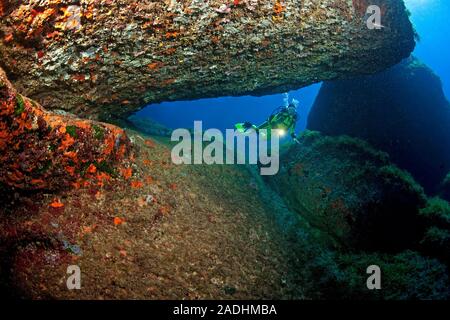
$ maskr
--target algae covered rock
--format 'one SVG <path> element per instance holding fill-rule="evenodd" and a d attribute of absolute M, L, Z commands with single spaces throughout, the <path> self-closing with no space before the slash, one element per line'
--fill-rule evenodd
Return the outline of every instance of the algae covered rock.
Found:
<path fill-rule="evenodd" d="M 160 123 L 148 117 L 139 117 L 135 115 L 132 115 L 127 119 L 130 123 L 141 131 L 149 135 L 160 136 L 170 137 L 172 133 L 173 130 L 170 129 L 166 127 Z"/>
<path fill-rule="evenodd" d="M 427 206 L 420 210 L 420 214 L 423 219 L 426 229 L 423 238 L 420 243 L 422 251 L 427 254 L 440 259 L 449 265 L 450 265 L 450 204 L 445 200 L 438 198 L 428 199 Z"/>
<path fill-rule="evenodd" d="M 299 213 L 314 227 L 320 229 L 326 234 L 333 245 L 339 248 L 352 248 L 369 250 L 392 251 L 408 248 L 419 240 L 422 230 L 418 216 L 419 209 L 425 205 L 425 197 L 422 188 L 406 173 L 391 164 L 386 154 L 375 150 L 363 141 L 345 136 L 337 137 L 324 136 L 316 132 L 306 132 L 301 139 L 301 143 L 290 147 L 281 157 L 281 167 L 278 175 L 268 178 L 270 184 L 286 201 L 290 209 Z"/>
<path fill-rule="evenodd" d="M 427 67 L 413 57 L 394 67 L 379 74 L 347 80 L 328 82 L 324 83 L 309 115 L 307 129 L 316 130 L 328 135 L 348 135 L 366 140 L 375 147 L 388 153 L 395 164 L 411 173 L 414 177 L 425 189 L 428 193 L 433 194 L 439 190 L 439 185 L 450 170 L 450 137 L 448 130 L 450 123 L 450 105 L 444 95 L 440 79 Z"/>
<path fill-rule="evenodd" d="M 443 181 L 440 186 L 439 191 L 439 196 L 448 201 L 450 201 L 450 173 L 446 175 Z"/>
<path fill-rule="evenodd" d="M 325 299 L 334 299 L 367 300 L 444 300 L 450 298 L 450 284 L 446 266 L 434 258 L 429 258 L 411 250 L 406 251 L 393 255 L 374 253 L 342 254 L 335 252 L 329 252 L 318 259 L 312 261 L 310 268 L 316 271 L 313 275 L 318 289 L 318 298 Z M 367 275 L 367 266 L 376 265 L 382 270 L 381 290 L 368 290 L 366 285 Z"/>
<path fill-rule="evenodd" d="M 75 1 L 68 0 L 48 1 L 27 0 L 23 1 L 1 1 L 0 12 L 0 62 L 20 92 L 50 108 L 64 109 L 81 116 L 90 116 L 128 114 L 147 104 L 165 101 L 232 95 L 261 94 L 284 92 L 323 80 L 373 73 L 395 64 L 410 54 L 414 47 L 414 33 L 402 0 L 305 1 L 291 0 L 276 1 L 270 0 L 220 1 L 121 0 Z M 369 29 L 366 23 L 368 5 L 377 5 L 381 8 L 383 30 Z"/>
<path fill-rule="evenodd" d="M 44 110 L 40 105 L 18 93 L 10 83 L 2 69 L 0 69 L 0 182 L 11 188 L 25 189 L 29 190 L 46 189 L 54 190 L 72 186 L 78 187 L 88 179 L 93 179 L 100 184 L 111 179 L 118 166 L 127 160 L 131 152 L 131 144 L 123 130 L 112 125 L 80 119 L 69 115 L 61 115 Z"/>

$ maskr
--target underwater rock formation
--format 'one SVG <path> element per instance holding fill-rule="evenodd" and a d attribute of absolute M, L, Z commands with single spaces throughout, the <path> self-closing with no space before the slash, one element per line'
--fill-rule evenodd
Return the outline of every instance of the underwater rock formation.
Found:
<path fill-rule="evenodd" d="M 375 150 L 364 141 L 344 136 L 338 137 L 324 136 L 317 132 L 308 131 L 302 135 L 300 144 L 293 145 L 281 156 L 280 171 L 278 175 L 267 178 L 269 183 L 284 199 L 291 210 L 297 212 L 313 226 L 328 235 L 331 246 L 343 249 L 358 249 L 372 251 L 397 252 L 408 248 L 419 241 L 423 231 L 419 216 L 419 209 L 425 206 L 426 200 L 423 190 L 407 173 L 400 170 L 389 162 L 387 154 Z"/>
<path fill-rule="evenodd" d="M 129 140 L 123 130 L 115 126 L 86 120 L 81 120 L 71 115 L 61 115 L 44 110 L 40 105 L 16 92 L 6 77 L 5 73 L 0 68 L 0 184 L 20 189 L 34 190 L 41 189 L 59 189 L 72 185 L 78 187 L 88 179 L 92 178 L 101 184 L 110 179 L 117 164 L 122 163 L 130 153 L 131 147 Z"/>
<path fill-rule="evenodd" d="M 414 33 L 402 0 L 360 0 L 346 1 L 248 0 L 225 3 L 219 0 L 199 1 L 138 1 L 132 0 L 110 1 L 106 0 L 90 1 L 35 1 L 2 1 L 0 8 L 0 63 L 19 91 L 49 108 L 62 109 L 81 116 L 100 117 L 129 114 L 147 104 L 163 101 L 246 94 L 259 95 L 290 90 L 324 80 L 377 72 L 397 63 L 410 54 L 414 47 Z M 381 7 L 383 29 L 371 31 L 366 24 L 366 10 L 370 3 Z"/>
<path fill-rule="evenodd" d="M 439 196 L 448 201 L 450 201 L 450 173 L 448 174 L 447 174 L 442 183 L 439 189 Z"/>
<path fill-rule="evenodd" d="M 265 178 L 274 191 L 282 197 L 288 209 L 297 214 L 299 220 L 297 236 L 292 236 L 300 245 L 294 249 L 305 272 L 304 276 L 314 284 L 312 295 L 313 299 L 349 299 L 353 300 L 390 299 L 448 299 L 450 295 L 448 269 L 450 262 L 450 204 L 438 198 L 427 199 L 421 187 L 405 172 L 392 165 L 387 154 L 373 149 L 367 142 L 346 136 L 334 137 L 322 135 L 318 132 L 306 131 L 300 138 L 300 143 L 282 151 L 280 174 Z M 369 265 L 378 265 L 383 271 L 383 290 L 367 290 L 365 271 Z"/>
<path fill-rule="evenodd" d="M 148 117 L 140 117 L 133 115 L 127 119 L 132 126 L 137 128 L 146 134 L 156 136 L 161 136 L 170 137 L 173 130 L 168 128 L 156 121 Z"/>
<path fill-rule="evenodd" d="M 426 228 L 423 238 L 420 243 L 422 251 L 429 255 L 436 257 L 450 266 L 450 203 L 439 198 L 428 199 L 427 206 L 420 211 L 421 216 L 424 221 Z"/>
<path fill-rule="evenodd" d="M 448 130 L 450 123 L 450 105 L 444 95 L 440 79 L 427 67 L 413 57 L 392 68 L 379 74 L 348 80 L 329 82 L 324 83 L 309 115 L 307 129 L 316 130 L 328 135 L 348 135 L 366 140 L 377 148 L 389 153 L 391 160 L 403 169 L 409 171 L 428 193 L 432 194 L 438 191 L 439 186 L 450 169 L 450 137 Z"/>
<path fill-rule="evenodd" d="M 297 284 L 295 273 L 299 270 L 291 256 L 290 245 L 266 211 L 266 201 L 262 200 L 255 184 L 250 184 L 252 177 L 243 166 L 202 165 L 190 166 L 174 165 L 171 160 L 171 144 L 163 144 L 140 132 L 126 131 L 137 150 L 132 168 L 124 179 L 114 179 L 112 183 L 101 186 L 96 183 L 55 193 L 23 192 L 17 198 L 12 194 L 9 199 L 3 192 L 0 201 L 0 295 L 7 298 L 46 299 L 96 299 L 100 300 L 131 299 L 252 299 L 259 300 L 304 298 L 303 288 Z M 67 290 L 66 283 L 68 266 L 78 264 L 82 271 L 82 290 Z M 53 197 L 58 197 L 65 206 L 56 209 L 51 205 Z"/>

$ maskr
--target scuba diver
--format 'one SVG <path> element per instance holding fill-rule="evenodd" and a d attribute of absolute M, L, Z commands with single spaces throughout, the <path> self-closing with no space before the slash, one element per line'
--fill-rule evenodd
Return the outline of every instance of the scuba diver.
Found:
<path fill-rule="evenodd" d="M 293 140 L 297 143 L 300 143 L 295 133 L 295 129 L 296 125 L 298 119 L 297 108 L 299 102 L 294 99 L 289 103 L 289 99 L 287 94 L 285 94 L 285 106 L 282 106 L 274 110 L 270 116 L 265 122 L 258 126 L 255 125 L 249 122 L 239 123 L 235 125 L 236 131 L 243 133 L 247 132 L 253 128 L 258 134 L 259 130 L 266 129 L 268 133 L 268 138 L 270 138 L 271 130 L 280 130 L 278 135 L 283 136 L 287 133 L 289 133 Z"/>

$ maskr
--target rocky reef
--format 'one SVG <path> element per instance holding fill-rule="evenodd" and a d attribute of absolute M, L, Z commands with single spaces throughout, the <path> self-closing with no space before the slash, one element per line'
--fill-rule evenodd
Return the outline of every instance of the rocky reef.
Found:
<path fill-rule="evenodd" d="M 301 222 L 294 232 L 301 249 L 297 248 L 301 263 L 320 298 L 372 299 L 446 299 L 450 297 L 448 270 L 450 263 L 448 253 L 450 225 L 450 204 L 439 198 L 427 199 L 421 186 L 408 174 L 391 163 L 387 154 L 374 149 L 364 141 L 346 136 L 325 136 L 318 132 L 307 131 L 300 138 L 300 143 L 287 148 L 281 158 L 281 166 L 279 175 L 266 178 L 267 183 L 279 194 L 291 211 L 297 213 Z M 369 292 L 365 286 L 365 269 L 374 263 L 383 269 L 384 289 L 377 292 Z"/>
<path fill-rule="evenodd" d="M 312 130 L 316 130 L 328 135 L 340 135 L 344 134 L 366 140 L 374 146 L 388 153 L 395 164 L 411 173 L 430 195 L 441 191 L 440 186 L 450 169 L 450 137 L 448 133 L 448 128 L 450 124 L 450 105 L 443 93 L 441 81 L 430 69 L 415 58 L 410 58 L 398 65 L 376 75 L 360 77 L 350 80 L 343 80 L 324 83 L 309 115 L 307 127 Z"/>
<path fill-rule="evenodd" d="M 364 19 L 369 2 L 365 0 L 339 1 L 254 0 L 232 1 L 227 4 L 220 0 L 152 1 L 119 0 L 77 1 L 62 0 L 52 1 L 22 1 L 6 0 L 0 4 L 0 63 L 19 91 L 50 109 L 62 109 L 84 117 L 104 117 L 128 114 L 147 104 L 155 102 L 229 95 L 260 94 L 283 92 L 320 81 L 373 73 L 395 64 L 410 54 L 414 47 L 414 33 L 402 0 L 375 0 L 369 3 L 381 6 L 383 30 L 369 30 Z"/>
<path fill-rule="evenodd" d="M 9 298 L 50 299 L 279 299 L 306 298 L 302 288 L 294 280 L 297 268 L 293 262 L 290 247 L 283 234 L 269 217 L 265 201 L 259 197 L 259 188 L 243 166 L 178 166 L 171 163 L 170 148 L 167 140 L 158 141 L 139 132 L 127 131 L 137 150 L 133 165 L 125 170 L 122 180 L 114 177 L 109 183 L 99 184 L 94 180 L 82 185 L 78 190 L 74 188 L 62 191 L 26 192 L 1 193 L 0 202 L 0 296 Z M 80 266 L 82 273 L 82 290 L 68 290 L 66 286 L 67 267 L 74 264 Z"/>
<path fill-rule="evenodd" d="M 23 96 L 16 91 L 8 80 L 4 72 L 0 68 L 0 182 L 10 188 L 15 188 L 23 190 L 59 190 L 67 187 L 78 188 L 88 180 L 96 180 L 100 184 L 106 180 L 110 180 L 115 171 L 119 172 L 118 167 L 126 162 L 131 154 L 131 144 L 123 130 L 112 125 L 80 119 L 73 116 L 56 114 L 45 110 L 37 103 Z"/>
<path fill-rule="evenodd" d="M 170 137 L 173 130 L 168 128 L 156 121 L 148 117 L 141 117 L 133 115 L 126 119 L 128 123 L 128 126 L 134 127 L 140 131 L 145 133 L 149 135 Z"/>
<path fill-rule="evenodd" d="M 448 202 L 436 197 L 428 200 L 427 206 L 421 209 L 420 213 L 422 222 L 426 228 L 425 233 L 420 243 L 421 249 L 440 259 L 449 265 L 450 265 L 450 204 Z"/>
<path fill-rule="evenodd" d="M 450 114 L 437 77 L 413 58 L 380 74 L 360 78 L 389 68 L 409 56 L 414 47 L 414 33 L 402 0 L 370 0 L 381 8 L 383 29 L 371 31 L 365 24 L 368 1 L 264 0 L 221 1 L 83 0 L 4 0 L 0 6 L 0 296 L 39 299 L 385 299 L 450 299 L 448 268 L 450 264 L 450 203 L 440 198 L 429 198 L 416 179 L 432 192 L 450 169 L 441 149 L 450 147 L 444 132 Z M 146 104 L 164 101 L 222 96 L 282 92 L 324 80 L 353 78 L 324 83 L 309 120 L 309 126 L 325 133 L 305 131 L 298 144 L 284 145 L 279 175 L 262 178 L 255 166 L 215 165 L 177 166 L 171 160 L 170 130 L 149 119 L 127 117 Z M 366 290 L 366 267 L 375 264 L 383 269 L 383 290 Z M 75 264 L 81 268 L 83 290 L 67 290 L 67 266 Z M 440 188 L 442 198 L 450 198 L 450 174 Z M 97 121 L 102 119 L 118 124 L 123 128 Z"/>
<path fill-rule="evenodd" d="M 372 148 L 366 142 L 345 136 L 337 137 L 322 136 L 319 132 L 308 132 L 303 134 L 301 144 L 292 146 L 282 157 L 282 166 L 278 175 L 268 179 L 270 183 L 281 195 L 294 211 L 298 212 L 314 227 L 322 230 L 331 237 L 331 243 L 334 247 L 373 250 L 397 251 L 406 248 L 413 243 L 418 241 L 421 233 L 418 218 L 419 208 L 423 207 L 426 201 L 422 188 L 406 173 L 391 164 L 387 155 Z M 402 235 L 398 234 L 398 229 L 402 229 Z"/>

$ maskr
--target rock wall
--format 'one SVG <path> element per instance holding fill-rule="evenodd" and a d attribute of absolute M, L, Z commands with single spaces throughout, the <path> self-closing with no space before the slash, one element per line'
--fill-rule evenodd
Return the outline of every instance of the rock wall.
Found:
<path fill-rule="evenodd" d="M 439 191 L 439 186 L 450 169 L 450 137 L 448 129 L 450 125 L 450 105 L 443 93 L 441 81 L 431 70 L 416 59 L 411 58 L 394 67 L 379 74 L 347 80 L 324 83 L 310 112 L 307 129 L 320 131 L 328 135 L 347 135 L 364 139 L 376 147 L 388 153 L 395 164 L 411 173 L 418 182 L 425 188 L 428 193 L 433 194 Z"/>
<path fill-rule="evenodd" d="M 66 110 L 85 117 L 92 117 L 127 114 L 147 104 L 163 101 L 246 94 L 259 95 L 286 91 L 324 80 L 374 73 L 392 65 L 409 55 L 414 47 L 413 31 L 402 0 L 374 0 L 369 2 L 381 7 L 383 29 L 369 31 L 365 22 L 368 0 L 244 0 L 240 1 L 204 0 L 163 1 L 107 0 L 27 0 L 23 1 L 3 0 L 0 7 L 0 63 L 19 91 L 49 108 Z"/>

